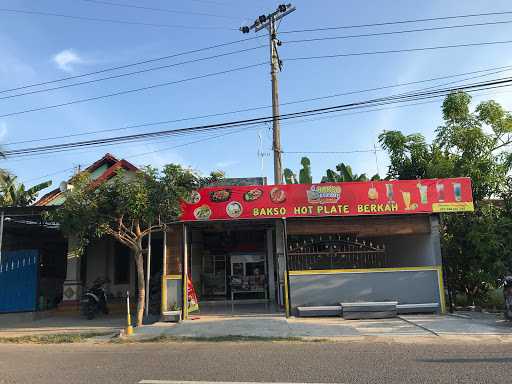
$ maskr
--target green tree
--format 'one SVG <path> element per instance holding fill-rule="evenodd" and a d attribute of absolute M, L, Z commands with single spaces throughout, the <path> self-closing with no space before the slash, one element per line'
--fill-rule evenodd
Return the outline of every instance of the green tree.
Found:
<path fill-rule="evenodd" d="M 0 179 L 0 206 L 7 207 L 7 206 L 14 207 L 21 207 L 30 205 L 35 202 L 37 196 L 40 191 L 50 186 L 53 182 L 48 181 L 38 184 L 27 189 L 23 183 L 18 183 L 16 177 L 9 174 L 4 174 Z"/>
<path fill-rule="evenodd" d="M 510 179 L 508 175 L 512 167 L 512 155 L 506 149 L 512 142 L 512 115 L 494 101 L 481 102 L 472 113 L 470 107 L 471 97 L 463 92 L 456 92 L 447 96 L 443 102 L 442 111 L 444 123 L 436 131 L 436 135 L 432 144 L 428 144 L 421 134 L 405 135 L 398 131 L 383 132 L 379 137 L 380 145 L 389 152 L 390 160 L 388 177 L 398 179 L 457 177 L 467 176 L 472 179 L 475 212 L 471 214 L 448 214 L 442 216 L 443 225 L 442 242 L 445 271 L 449 286 L 467 295 L 472 300 L 483 296 L 490 285 L 495 283 L 497 278 L 504 274 L 510 254 L 509 245 L 512 240 L 510 228 L 510 212 L 498 204 L 493 204 L 493 200 L 502 197 L 505 207 L 510 205 Z"/>
<path fill-rule="evenodd" d="M 336 166 L 336 170 L 328 169 L 326 171 L 326 175 L 322 177 L 321 183 L 332 182 L 337 182 L 360 181 L 368 181 L 369 179 L 365 173 L 359 175 L 353 173 L 351 166 L 347 165 L 343 163 L 341 163 Z M 379 180 L 380 178 L 378 174 L 375 174 L 370 180 Z"/>
<path fill-rule="evenodd" d="M 283 171 L 284 179 L 286 184 L 296 184 L 298 183 L 296 175 L 291 169 L 287 168 L 286 167 Z"/>
<path fill-rule="evenodd" d="M 299 173 L 299 183 L 302 184 L 312 184 L 312 179 L 310 163 L 310 159 L 307 157 L 303 157 L 302 156 L 301 161 L 302 168 Z"/>
<path fill-rule="evenodd" d="M 60 224 L 63 231 L 68 235 L 76 237 L 80 245 L 76 252 L 82 254 L 88 243 L 94 238 L 109 236 L 130 248 L 136 266 L 138 286 L 137 315 L 137 325 L 142 325 L 145 295 L 143 256 L 148 252 L 143 240 L 152 232 L 162 231 L 165 225 L 176 221 L 181 214 L 180 201 L 190 195 L 192 191 L 219 178 L 219 174 L 213 174 L 208 178 L 201 178 L 193 172 L 178 165 L 171 164 L 164 167 L 161 172 L 149 167 L 135 173 L 120 172 L 106 183 L 98 184 L 90 179 L 90 175 L 86 173 L 78 174 L 72 181 L 73 188 L 66 193 L 65 201 L 55 213 L 53 218 Z"/>
<path fill-rule="evenodd" d="M 305 184 L 312 184 L 312 179 L 311 172 L 310 161 L 308 157 L 301 157 L 301 163 L 302 167 L 300 171 L 299 170 L 299 175 L 298 180 L 295 173 L 289 168 L 284 168 L 283 173 L 284 179 L 286 184 L 298 184 L 296 183 Z"/>

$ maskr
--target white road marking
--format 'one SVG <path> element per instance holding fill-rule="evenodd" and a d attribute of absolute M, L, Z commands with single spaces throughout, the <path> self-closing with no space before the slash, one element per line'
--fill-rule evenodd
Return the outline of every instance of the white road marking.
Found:
<path fill-rule="evenodd" d="M 141 384 L 333 384 L 331 383 L 303 383 L 269 382 L 232 382 L 210 381 L 197 381 L 163 380 L 143 380 L 138 383 Z M 344 384 L 342 383 L 336 383 L 339 384 Z"/>

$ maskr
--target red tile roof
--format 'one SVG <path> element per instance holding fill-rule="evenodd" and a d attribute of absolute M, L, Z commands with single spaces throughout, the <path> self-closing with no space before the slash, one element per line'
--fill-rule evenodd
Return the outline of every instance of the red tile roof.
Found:
<path fill-rule="evenodd" d="M 108 167 L 107 170 L 100 175 L 97 179 L 92 182 L 91 186 L 96 186 L 108 180 L 114 176 L 118 170 L 123 169 L 130 171 L 136 171 L 139 169 L 129 162 L 123 159 L 119 160 L 110 153 L 106 153 L 103 157 L 92 164 L 85 169 L 84 172 L 93 172 L 107 163 Z M 62 194 L 59 187 L 42 196 L 34 205 L 39 206 L 43 206 L 47 205 Z M 73 180 L 72 176 L 68 181 Z"/>

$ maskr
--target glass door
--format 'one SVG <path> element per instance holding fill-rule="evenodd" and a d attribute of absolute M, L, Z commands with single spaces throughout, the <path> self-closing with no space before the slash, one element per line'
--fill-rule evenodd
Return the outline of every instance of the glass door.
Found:
<path fill-rule="evenodd" d="M 206 255 L 203 257 L 202 276 L 201 275 L 202 296 L 205 298 L 225 297 L 227 293 L 226 284 L 226 255 Z"/>

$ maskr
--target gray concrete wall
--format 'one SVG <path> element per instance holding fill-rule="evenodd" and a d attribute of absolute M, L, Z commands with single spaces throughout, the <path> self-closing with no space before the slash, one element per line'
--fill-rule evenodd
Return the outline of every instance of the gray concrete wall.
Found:
<path fill-rule="evenodd" d="M 439 215 L 430 215 L 431 230 L 431 234 L 430 239 L 432 246 L 433 253 L 432 254 L 432 260 L 435 265 L 442 265 L 442 259 L 440 233 L 440 220 Z"/>
<path fill-rule="evenodd" d="M 434 245 L 431 238 L 431 234 L 422 235 L 412 235 L 392 236 L 382 239 L 382 243 L 386 245 L 386 253 L 388 260 L 388 267 L 396 268 L 397 267 L 406 267 L 429 266 L 435 265 L 435 254 Z"/>
<path fill-rule="evenodd" d="M 351 272 L 347 273 L 290 275 L 290 293 L 292 314 L 296 314 L 296 307 L 301 306 L 337 305 L 342 302 L 396 301 L 402 304 L 440 303 L 438 275 L 436 270 L 413 270 L 409 271 L 399 271 L 360 273 Z"/>
<path fill-rule="evenodd" d="M 430 217 L 431 232 L 427 234 L 405 235 L 389 236 L 375 239 L 376 244 L 385 244 L 387 257 L 389 262 L 388 267 L 409 267 L 432 266 L 441 265 L 442 261 L 441 256 L 439 225 L 438 216 L 432 215 Z"/>

